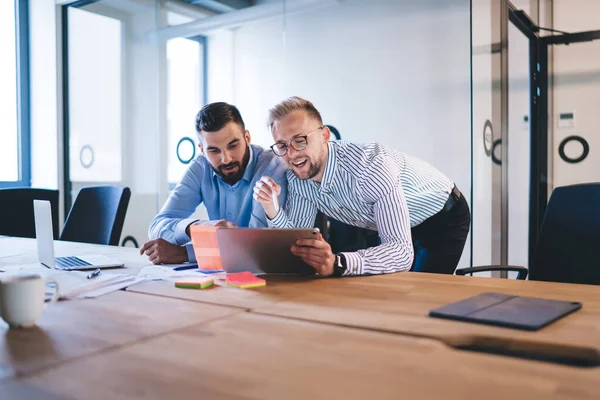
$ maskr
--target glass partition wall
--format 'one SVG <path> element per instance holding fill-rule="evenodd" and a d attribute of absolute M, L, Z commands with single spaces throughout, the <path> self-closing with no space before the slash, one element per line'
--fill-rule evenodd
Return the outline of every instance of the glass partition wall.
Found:
<path fill-rule="evenodd" d="M 532 173 L 531 169 L 533 132 L 537 129 L 537 124 L 531 122 L 531 102 L 534 95 L 538 99 L 537 95 L 531 93 L 532 82 L 530 77 L 531 59 L 531 46 L 535 45 L 526 34 L 521 32 L 510 17 L 507 26 L 507 38 L 508 42 L 507 91 L 508 109 L 507 122 L 507 157 L 502 159 L 502 163 L 506 163 L 507 182 L 506 191 L 507 206 L 505 211 L 507 212 L 506 257 L 504 264 L 528 267 L 529 261 L 530 220 Z M 529 15 L 532 9 L 531 0 L 518 0 L 513 2 L 508 5 Z M 537 82 L 532 83 L 537 86 Z"/>
<path fill-rule="evenodd" d="M 502 59 L 501 14 L 501 2 L 495 0 L 471 1 L 471 43 L 472 97 L 471 101 L 472 121 L 471 129 L 472 135 L 472 192 L 471 196 L 472 226 L 471 238 L 473 266 L 486 265 L 497 265 L 502 263 L 502 202 L 506 200 L 502 195 L 502 142 L 503 134 L 502 102 L 506 100 L 501 96 L 503 71 Z"/>
<path fill-rule="evenodd" d="M 568 1 L 560 0 L 555 2 L 550 26 L 559 32 L 545 32 L 544 37 L 548 42 L 548 52 L 552 54 L 552 65 L 553 69 L 549 89 L 553 104 L 549 111 L 548 130 L 549 136 L 548 140 L 550 157 L 548 167 L 550 195 L 552 187 L 591 182 L 600 182 L 600 115 L 598 111 L 600 107 L 600 21 L 597 17 L 600 12 L 600 3 L 581 0 Z M 568 32 L 572 34 L 568 40 L 561 36 L 560 32 Z"/>
<path fill-rule="evenodd" d="M 479 264 L 477 258 L 490 256 L 486 248 L 490 226 L 492 240 L 491 253 L 492 263 L 528 266 L 535 249 L 548 199 L 556 186 L 599 181 L 598 159 L 591 150 L 594 144 L 597 114 L 591 110 L 599 105 L 600 83 L 598 53 L 600 42 L 600 22 L 591 16 L 600 11 L 600 5 L 590 7 L 590 2 L 583 1 L 514 0 L 510 1 L 472 2 L 473 86 L 473 125 L 474 131 L 473 166 L 474 223 L 473 246 L 474 264 Z M 491 105 L 492 120 L 484 123 L 483 139 L 478 139 L 477 129 L 488 111 L 489 85 L 480 88 L 477 83 L 486 77 L 489 62 L 492 66 Z M 486 142 L 491 144 L 492 176 L 491 190 L 484 184 L 487 173 L 485 159 L 477 154 L 477 139 Z M 491 23 L 493 40 L 487 57 L 484 51 L 477 51 L 489 32 L 477 23 L 476 14 L 481 13 L 485 22 L 491 8 Z M 492 200 L 491 213 L 478 213 L 487 206 L 485 195 L 489 193 Z M 484 223 L 486 217 L 492 218 L 489 226 Z M 494 27 L 499 22 L 499 35 Z M 497 13 L 492 10 L 499 5 Z"/>

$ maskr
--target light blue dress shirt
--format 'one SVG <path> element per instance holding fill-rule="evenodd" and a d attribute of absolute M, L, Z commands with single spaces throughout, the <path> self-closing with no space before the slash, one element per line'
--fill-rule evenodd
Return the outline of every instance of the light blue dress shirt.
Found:
<path fill-rule="evenodd" d="M 226 184 L 218 174 L 214 172 L 206 158 L 201 155 L 195 158 L 182 179 L 173 190 L 159 214 L 153 220 L 149 229 L 149 235 L 150 239 L 162 238 L 173 244 L 180 245 L 188 244 L 187 249 L 189 261 L 194 262 L 195 258 L 189 237 L 184 230 L 192 223 L 207 224 L 209 221 L 202 221 L 190 217 L 201 203 L 205 204 L 210 221 L 226 219 L 241 227 L 260 228 L 268 226 L 263 206 L 253 199 L 253 189 L 257 181 L 264 176 L 268 176 L 275 180 L 282 188 L 279 200 L 282 207 L 285 203 L 287 192 L 286 166 L 282 158 L 277 156 L 270 150 L 266 150 L 258 146 L 250 145 L 250 159 L 242 179 L 233 185 Z"/>

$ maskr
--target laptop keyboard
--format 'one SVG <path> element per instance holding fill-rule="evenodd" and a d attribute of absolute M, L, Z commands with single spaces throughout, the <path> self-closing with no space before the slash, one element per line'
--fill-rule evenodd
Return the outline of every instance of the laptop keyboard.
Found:
<path fill-rule="evenodd" d="M 73 256 L 67 257 L 59 257 L 55 258 L 55 263 L 57 268 L 62 269 L 75 269 L 81 267 L 90 266 L 93 265 L 77 257 Z"/>

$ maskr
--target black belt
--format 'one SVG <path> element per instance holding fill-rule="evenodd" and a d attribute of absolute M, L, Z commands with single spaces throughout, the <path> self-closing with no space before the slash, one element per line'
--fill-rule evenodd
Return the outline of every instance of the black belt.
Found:
<path fill-rule="evenodd" d="M 448 198 L 448 199 L 442 209 L 443 213 L 451 210 L 461 197 L 462 195 L 461 193 L 455 185 L 452 190 Z"/>

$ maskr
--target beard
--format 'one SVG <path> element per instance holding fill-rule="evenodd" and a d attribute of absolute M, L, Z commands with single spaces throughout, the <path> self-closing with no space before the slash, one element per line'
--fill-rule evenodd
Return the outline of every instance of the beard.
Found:
<path fill-rule="evenodd" d="M 322 163 L 320 162 L 314 163 L 310 160 L 305 161 L 310 164 L 309 165 L 309 169 L 306 177 L 303 177 L 299 175 L 293 167 L 289 168 L 296 177 L 301 180 L 311 179 L 317 175 L 320 172 Z"/>
<path fill-rule="evenodd" d="M 221 165 L 216 168 L 212 167 L 215 172 L 219 175 L 224 182 L 230 185 L 233 185 L 243 178 L 244 174 L 249 162 L 250 158 L 250 151 L 249 146 L 250 145 L 246 144 L 245 152 L 241 163 L 237 161 L 226 164 Z M 224 172 L 225 168 L 236 166 L 238 167 L 237 172 L 228 174 Z"/>
<path fill-rule="evenodd" d="M 308 171 L 306 177 L 301 177 L 297 172 L 293 166 L 292 160 L 288 161 L 289 163 L 288 168 L 292 171 L 297 178 L 302 180 L 314 178 L 320 172 L 322 168 L 322 161 L 325 155 L 325 152 L 322 148 L 321 151 L 317 157 L 318 161 L 314 162 L 308 157 L 306 162 L 309 166 Z M 298 159 L 303 157 L 297 157 Z"/>

